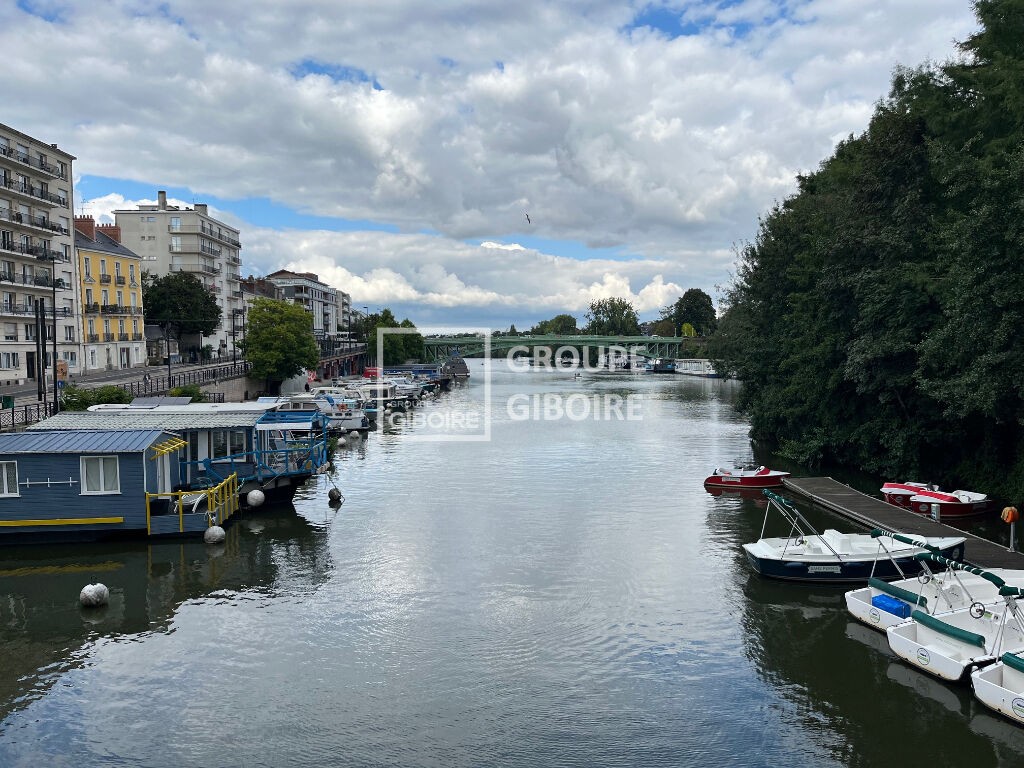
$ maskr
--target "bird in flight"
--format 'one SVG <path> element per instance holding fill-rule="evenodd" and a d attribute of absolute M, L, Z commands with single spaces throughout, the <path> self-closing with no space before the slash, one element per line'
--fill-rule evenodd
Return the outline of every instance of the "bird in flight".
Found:
<path fill-rule="evenodd" d="M 528 213 L 525 214 L 525 215 L 528 223 L 532 223 Z"/>

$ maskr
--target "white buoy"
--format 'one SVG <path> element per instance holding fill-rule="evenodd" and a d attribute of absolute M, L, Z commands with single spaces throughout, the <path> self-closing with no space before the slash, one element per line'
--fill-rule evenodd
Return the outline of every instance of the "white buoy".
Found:
<path fill-rule="evenodd" d="M 348 442 L 344 436 L 339 436 L 337 439 L 337 444 L 340 445 L 344 445 Z"/>
<path fill-rule="evenodd" d="M 217 544 L 222 542 L 225 540 L 226 534 L 223 528 L 215 525 L 208 528 L 204 533 L 203 539 L 206 544 Z"/>
<path fill-rule="evenodd" d="M 253 489 L 247 493 L 246 498 L 247 504 L 251 507 L 259 507 L 265 500 L 265 495 L 260 489 Z"/>
<path fill-rule="evenodd" d="M 357 438 L 361 436 L 358 430 L 352 430 L 349 432 L 349 436 L 353 438 Z"/>
<path fill-rule="evenodd" d="M 100 583 L 86 585 L 81 591 L 80 596 L 80 602 L 83 607 L 96 607 L 106 605 L 109 599 L 109 590 L 104 584 Z"/>

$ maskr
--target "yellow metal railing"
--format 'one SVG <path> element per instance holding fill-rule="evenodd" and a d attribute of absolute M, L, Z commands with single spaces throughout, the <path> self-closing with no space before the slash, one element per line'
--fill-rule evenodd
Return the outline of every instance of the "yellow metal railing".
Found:
<path fill-rule="evenodd" d="M 207 514 L 208 526 L 220 525 L 239 509 L 237 474 L 232 474 L 220 483 L 207 489 L 187 490 L 146 494 L 146 508 L 147 534 L 151 534 L 151 505 L 154 500 L 165 499 L 176 511 L 179 524 L 179 532 L 184 532 L 184 514 Z"/>

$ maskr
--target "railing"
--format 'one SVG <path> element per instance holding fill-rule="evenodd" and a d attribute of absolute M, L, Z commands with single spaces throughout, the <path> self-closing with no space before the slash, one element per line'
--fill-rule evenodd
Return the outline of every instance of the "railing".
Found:
<path fill-rule="evenodd" d="M 184 519 L 185 514 L 206 514 L 210 525 L 222 523 L 239 509 L 237 475 L 233 474 L 220 483 L 207 489 L 146 494 L 147 535 L 151 533 L 151 516 L 153 508 L 162 500 L 171 508 L 176 510 L 179 523 L 179 532 L 185 532 Z M 205 500 L 205 509 L 202 507 Z"/>
<path fill-rule="evenodd" d="M 84 312 L 87 314 L 100 314 L 100 305 L 97 303 L 89 303 L 84 305 Z"/>
<path fill-rule="evenodd" d="M 122 286 L 126 284 L 126 278 L 123 276 L 118 275 L 120 276 L 116 276 L 115 280 L 116 284 Z"/>
<path fill-rule="evenodd" d="M 95 343 L 99 342 L 100 338 L 99 334 L 91 333 L 87 335 L 88 343 Z"/>
<path fill-rule="evenodd" d="M 0 147 L 0 155 L 5 156 L 22 163 L 41 170 L 51 175 L 56 178 L 65 179 L 65 174 L 58 166 L 52 166 L 38 158 L 33 159 L 30 155 L 20 151 L 13 147 Z"/>
<path fill-rule="evenodd" d="M 104 314 L 130 314 L 129 308 L 123 305 L 113 304 L 103 304 L 100 311 Z"/>
<path fill-rule="evenodd" d="M 0 314 L 25 315 L 35 315 L 35 307 L 4 302 L 0 306 Z M 70 317 L 71 313 L 70 308 L 64 307 L 59 309 L 56 315 L 59 317 Z M 54 313 L 52 308 L 44 308 L 44 317 L 54 317 Z"/>
<path fill-rule="evenodd" d="M 37 216 L 25 215 L 17 211 L 13 211 L 3 207 L 0 211 L 0 219 L 6 220 L 16 224 L 20 224 L 34 227 L 46 230 L 57 234 L 64 235 L 70 234 L 67 230 L 59 224 L 51 221 L 42 216 Z"/>
<path fill-rule="evenodd" d="M 25 244 L 21 242 L 16 242 L 9 240 L 2 240 L 0 243 L 0 249 L 13 253 L 25 255 L 34 256 L 38 259 L 49 261 L 67 261 L 70 259 L 65 259 L 63 252 L 42 246 Z"/>
<path fill-rule="evenodd" d="M 25 195 L 57 205 L 66 206 L 68 200 L 44 191 L 40 188 L 11 179 L 9 179 L 2 185 L 13 192 Z"/>
<path fill-rule="evenodd" d="M 103 334 L 103 338 L 105 342 L 110 342 L 114 341 L 115 335 L 111 332 L 107 332 Z"/>
<path fill-rule="evenodd" d="M 168 224 L 168 231 L 175 234 L 179 233 L 192 234 L 202 234 L 229 244 L 237 248 L 241 248 L 241 243 L 231 236 L 213 229 L 204 225 L 197 226 L 193 225 L 178 225 Z"/>
<path fill-rule="evenodd" d="M 119 333 L 118 336 L 118 340 L 121 341 L 129 341 L 130 337 L 128 333 Z"/>
<path fill-rule="evenodd" d="M 101 274 L 98 281 L 102 284 L 110 284 L 112 279 L 111 274 Z"/>

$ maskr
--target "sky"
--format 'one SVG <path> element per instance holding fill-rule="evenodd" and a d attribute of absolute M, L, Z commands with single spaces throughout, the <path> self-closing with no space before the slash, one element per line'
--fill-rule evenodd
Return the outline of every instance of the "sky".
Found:
<path fill-rule="evenodd" d="M 969 0 L 406 0 L 253 0 L 243 3 L 178 0 L 0 0 L 0 43 L 6 70 L 0 82 L 1 122 L 74 155 L 75 213 L 103 219 L 116 209 L 154 203 L 159 189 L 177 204 L 207 203 L 213 216 L 241 230 L 243 274 L 264 275 L 281 268 L 314 273 L 372 312 L 385 307 L 423 327 L 525 328 L 563 312 L 583 320 L 590 301 L 626 297 L 646 320 L 693 287 L 707 292 L 717 304 L 734 271 L 738 249 L 756 237 L 759 218 L 795 191 L 796 175 L 815 170 L 841 139 L 864 132 L 876 103 L 887 94 L 893 67 L 948 61 L 977 26 Z"/>

